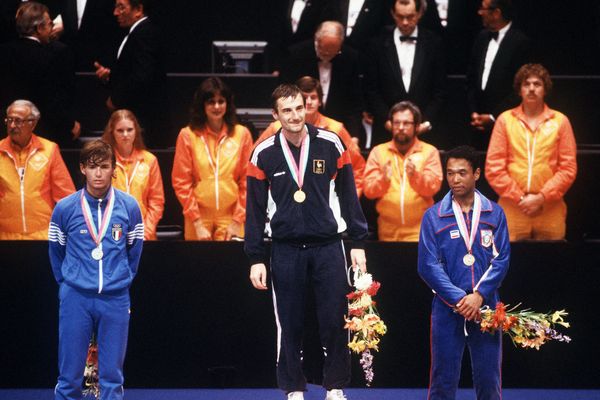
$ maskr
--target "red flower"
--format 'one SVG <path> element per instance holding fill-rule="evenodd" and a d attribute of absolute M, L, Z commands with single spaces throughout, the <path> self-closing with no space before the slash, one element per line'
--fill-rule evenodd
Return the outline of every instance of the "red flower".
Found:
<path fill-rule="evenodd" d="M 360 317 L 364 315 L 364 309 L 360 308 L 361 309 L 351 308 L 353 309 L 349 309 L 349 316 L 355 316 Z"/>
<path fill-rule="evenodd" d="M 352 300 L 361 297 L 363 293 L 362 291 L 354 291 L 352 292 L 347 294 L 346 297 L 350 300 Z"/>
<path fill-rule="evenodd" d="M 379 282 L 375 281 L 373 281 L 371 285 L 367 290 L 367 294 L 371 296 L 375 296 L 377 293 L 381 285 Z"/>

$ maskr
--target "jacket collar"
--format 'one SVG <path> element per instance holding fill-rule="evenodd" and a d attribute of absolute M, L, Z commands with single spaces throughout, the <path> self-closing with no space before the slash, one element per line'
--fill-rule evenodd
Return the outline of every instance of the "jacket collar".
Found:
<path fill-rule="evenodd" d="M 526 117 L 524 113 L 523 107 L 524 106 L 520 105 L 511 110 L 511 114 L 516 118 L 525 123 L 526 123 Z M 542 112 L 543 117 L 543 121 L 546 121 L 555 117 L 555 111 L 549 108 L 547 104 L 544 104 L 544 108 Z"/>
<path fill-rule="evenodd" d="M 454 217 L 454 213 L 452 207 L 452 191 L 450 190 L 439 203 L 438 208 L 438 217 Z M 481 212 L 491 212 L 493 208 L 492 203 L 489 199 L 482 194 L 476 189 L 475 192 L 479 194 L 481 199 Z"/>
<path fill-rule="evenodd" d="M 43 145 L 36 134 L 32 134 L 29 144 L 22 150 L 26 152 L 30 153 L 35 150 L 35 151 L 43 149 Z M 4 151 L 12 156 L 16 153 L 15 148 L 11 144 L 10 138 L 7 137 L 0 141 L 0 151 Z"/>

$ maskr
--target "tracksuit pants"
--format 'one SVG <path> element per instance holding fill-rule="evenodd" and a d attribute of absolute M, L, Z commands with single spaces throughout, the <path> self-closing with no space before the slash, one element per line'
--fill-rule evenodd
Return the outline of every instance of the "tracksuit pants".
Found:
<path fill-rule="evenodd" d="M 314 291 L 320 340 L 324 351 L 323 386 L 327 389 L 341 389 L 350 382 L 350 353 L 347 346 L 348 336 L 343 317 L 347 314 L 347 303 L 346 294 L 350 291 L 346 276 L 346 259 L 342 241 L 323 245 L 294 245 L 273 241 L 272 247 L 271 264 L 274 308 L 278 331 L 277 375 L 278 386 L 286 392 L 306 390 L 306 379 L 303 374 L 302 365 L 302 344 L 304 324 L 306 286 L 311 282 Z"/>
<path fill-rule="evenodd" d="M 59 366 L 59 376 L 55 391 L 55 400 L 62 400 L 81 399 L 83 376 L 89 343 L 93 332 L 95 331 L 98 345 L 98 366 L 101 400 L 119 400 L 123 398 L 123 367 L 128 335 L 130 301 L 128 289 L 116 294 L 101 294 L 78 290 L 64 283 L 59 287 L 59 352 L 58 356 Z"/>
<path fill-rule="evenodd" d="M 481 332 L 478 324 L 474 322 L 465 323 L 465 319 L 445 304 L 436 296 L 433 301 L 431 320 L 431 361 L 430 384 L 428 400 L 454 400 L 459 382 L 462 361 L 465 345 L 469 348 L 473 381 L 478 400 L 501 400 L 501 367 L 502 349 L 501 334 L 497 332 L 493 335 L 485 332 Z"/>

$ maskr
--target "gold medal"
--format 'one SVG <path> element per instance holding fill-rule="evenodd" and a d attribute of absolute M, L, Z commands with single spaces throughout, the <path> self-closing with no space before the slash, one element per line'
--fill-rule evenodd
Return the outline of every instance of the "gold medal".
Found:
<path fill-rule="evenodd" d="M 300 189 L 296 191 L 293 196 L 294 200 L 298 203 L 300 203 L 304 202 L 306 198 L 306 194 Z"/>
<path fill-rule="evenodd" d="M 467 266 L 472 266 L 475 262 L 475 258 L 472 254 L 468 253 L 463 257 L 463 263 Z"/>
<path fill-rule="evenodd" d="M 103 257 L 103 251 L 98 247 L 97 247 L 92 250 L 91 255 L 94 260 L 101 260 Z"/>

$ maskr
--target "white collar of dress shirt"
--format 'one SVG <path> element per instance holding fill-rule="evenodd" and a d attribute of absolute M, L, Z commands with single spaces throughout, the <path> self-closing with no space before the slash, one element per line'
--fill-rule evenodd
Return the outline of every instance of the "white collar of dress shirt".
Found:
<path fill-rule="evenodd" d="M 508 31 L 512 25 L 512 22 L 509 22 L 505 27 L 501 28 L 498 32 L 498 36 L 497 43 L 500 44 L 500 43 L 503 39 Z"/>
<path fill-rule="evenodd" d="M 149 18 L 146 16 L 144 16 L 144 17 L 134 23 L 131 27 L 129 31 L 129 34 L 143 21 Z"/>
<path fill-rule="evenodd" d="M 40 39 L 34 36 L 24 36 L 24 38 L 29 39 L 35 41 L 39 43 L 41 43 Z"/>

